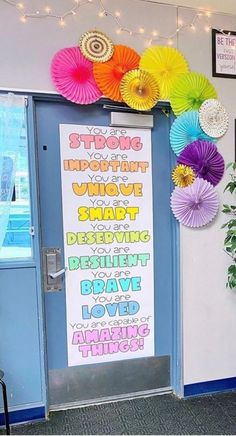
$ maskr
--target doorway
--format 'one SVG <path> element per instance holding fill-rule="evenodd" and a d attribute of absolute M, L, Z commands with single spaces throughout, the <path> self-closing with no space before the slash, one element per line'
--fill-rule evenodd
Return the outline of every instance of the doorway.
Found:
<path fill-rule="evenodd" d="M 150 308 L 153 319 L 152 327 L 153 349 L 149 353 L 121 358 L 107 359 L 105 353 L 100 360 L 90 361 L 87 365 L 84 360 L 72 365 L 68 354 L 67 317 L 68 291 L 66 287 L 67 280 L 61 275 L 59 289 L 54 289 L 55 277 L 46 289 L 44 285 L 46 328 L 47 356 L 49 388 L 49 409 L 53 410 L 68 407 L 161 392 L 172 391 L 176 370 L 176 342 L 177 338 L 176 323 L 176 285 L 173 280 L 176 273 L 176 255 L 175 225 L 172 218 L 169 203 L 170 194 L 172 189 L 170 178 L 173 157 L 169 145 L 169 133 L 171 122 L 168 106 L 161 105 L 153 109 L 154 127 L 149 131 L 151 140 L 151 160 L 152 212 L 153 232 L 151 236 L 153 247 L 153 302 Z M 36 140 L 38 164 L 41 234 L 41 251 L 61 257 L 56 262 L 56 270 L 63 270 L 67 263 L 63 226 L 63 215 L 66 209 L 62 191 L 61 153 L 62 133 L 60 137 L 60 126 L 95 126 L 105 128 L 110 126 L 111 111 L 103 108 L 102 102 L 88 106 L 78 106 L 58 97 L 46 98 L 38 97 L 34 99 L 35 105 Z M 76 172 L 75 180 L 81 183 L 80 174 Z M 78 252 L 83 254 L 83 245 L 77 247 Z M 65 273 L 72 275 L 71 269 Z M 136 174 L 137 183 L 140 175 Z M 78 206 L 82 204 L 78 198 Z"/>

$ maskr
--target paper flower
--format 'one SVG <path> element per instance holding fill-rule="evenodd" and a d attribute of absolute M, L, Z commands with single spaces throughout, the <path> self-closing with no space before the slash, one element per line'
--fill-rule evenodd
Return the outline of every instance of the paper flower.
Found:
<path fill-rule="evenodd" d="M 185 188 L 176 187 L 171 196 L 171 207 L 174 215 L 179 222 L 186 226 L 194 228 L 202 227 L 212 221 L 219 209 L 219 201 L 217 193 L 212 185 L 204 179 L 196 178 L 192 185 Z"/>
<path fill-rule="evenodd" d="M 176 166 L 172 173 L 172 178 L 175 184 L 181 188 L 186 187 L 190 185 L 194 182 L 195 178 L 195 174 L 192 168 L 185 165 L 180 164 Z"/>
<path fill-rule="evenodd" d="M 199 115 L 197 111 L 187 111 L 175 119 L 171 127 L 170 134 L 170 143 L 174 153 L 178 156 L 183 149 L 184 149 L 186 145 L 198 139 L 203 139 L 214 142 L 216 140 L 204 133 L 199 123 Z"/>
<path fill-rule="evenodd" d="M 123 99 L 127 105 L 134 109 L 143 111 L 151 109 L 157 102 L 159 98 L 159 88 L 157 83 L 151 74 L 147 72 L 142 70 L 137 69 L 126 73 L 121 82 L 120 89 L 121 94 Z"/>
<path fill-rule="evenodd" d="M 121 45 L 114 45 L 114 53 L 112 57 L 109 61 L 102 63 L 98 64 L 94 64 L 93 70 L 95 79 L 97 84 L 105 97 L 107 97 L 115 101 L 122 101 L 122 97 L 120 91 L 120 83 L 125 73 L 133 69 L 138 68 L 140 57 L 134 50 L 128 47 Z"/>
<path fill-rule="evenodd" d="M 210 182 L 214 186 L 218 184 L 222 177 L 224 172 L 224 160 L 220 153 L 218 152 L 215 144 L 204 140 L 197 140 L 192 143 L 187 145 L 186 147 L 181 153 L 177 160 L 178 163 L 186 165 L 191 167 L 194 171 L 197 176 L 206 180 Z"/>
<path fill-rule="evenodd" d="M 174 87 L 171 92 L 170 97 L 171 106 L 174 113 L 178 116 L 184 112 L 190 110 L 199 110 L 200 107 L 205 100 L 213 98 L 217 98 L 217 95 L 215 89 L 206 76 L 202 74 L 194 72 L 190 72 L 181 76 L 176 82 Z"/>
<path fill-rule="evenodd" d="M 72 47 L 63 49 L 57 52 L 53 58 L 51 65 L 51 77 L 54 84 L 59 93 L 72 102 L 82 104 L 89 104 L 95 102 L 100 98 L 102 94 L 97 85 L 94 79 L 93 72 L 93 66 L 91 62 L 85 58 L 78 47 Z"/>
<path fill-rule="evenodd" d="M 113 44 L 109 37 L 105 33 L 95 30 L 91 30 L 93 31 L 88 31 L 82 35 L 79 44 L 82 54 L 88 59 L 93 62 L 103 62 L 107 61 L 111 58 L 113 54 L 114 48 Z"/>
<path fill-rule="evenodd" d="M 201 127 L 205 133 L 213 137 L 218 138 L 224 135 L 228 128 L 229 122 L 229 118 L 225 108 L 218 100 L 214 99 L 207 99 L 201 106 L 199 112 L 199 120 Z"/>
<path fill-rule="evenodd" d="M 187 62 L 181 53 L 176 49 L 172 47 L 158 46 L 154 46 L 145 50 L 141 57 L 140 64 L 140 68 L 149 72 L 154 76 L 158 83 L 160 88 L 160 99 L 170 99 L 170 92 L 174 86 L 177 79 L 183 74 L 188 72 L 188 66 Z"/>

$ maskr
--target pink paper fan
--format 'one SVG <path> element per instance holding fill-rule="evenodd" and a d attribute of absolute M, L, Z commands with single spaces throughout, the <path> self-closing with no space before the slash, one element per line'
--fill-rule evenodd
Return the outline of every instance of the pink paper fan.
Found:
<path fill-rule="evenodd" d="M 82 104 L 90 104 L 97 101 L 101 96 L 102 94 L 95 81 L 93 74 L 93 63 L 85 58 L 78 47 L 70 47 L 58 51 L 53 58 L 51 65 L 51 76 L 54 84 L 59 93 L 72 102 Z"/>
<path fill-rule="evenodd" d="M 212 221 L 216 215 L 219 208 L 219 201 L 217 193 L 212 185 L 204 179 L 196 178 L 193 184 L 185 188 L 176 187 L 171 196 L 171 207 L 174 215 L 179 222 L 186 226 L 194 228 L 202 227 Z"/>

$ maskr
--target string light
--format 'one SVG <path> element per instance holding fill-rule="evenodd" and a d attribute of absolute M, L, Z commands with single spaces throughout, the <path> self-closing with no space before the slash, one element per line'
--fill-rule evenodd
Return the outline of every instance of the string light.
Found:
<path fill-rule="evenodd" d="M 60 27 L 64 28 L 66 24 L 65 20 L 62 18 L 60 18 L 59 23 Z"/>
<path fill-rule="evenodd" d="M 146 40 L 145 41 L 145 45 L 146 47 L 150 47 L 152 40 L 148 39 Z"/>
<path fill-rule="evenodd" d="M 209 33 L 211 29 L 211 26 L 210 25 L 206 25 L 204 28 L 205 31 Z"/>
<path fill-rule="evenodd" d="M 130 36 L 137 35 L 144 40 L 146 44 L 150 45 L 155 42 L 161 40 L 165 41 L 169 45 L 173 45 L 175 39 L 179 32 L 189 28 L 190 29 L 195 32 L 197 29 L 197 21 L 204 20 L 203 22 L 204 30 L 209 33 L 212 27 L 209 22 L 209 18 L 213 15 L 209 10 L 197 10 L 190 23 L 184 23 L 181 17 L 178 17 L 175 31 L 171 34 L 163 35 L 159 34 L 157 30 L 154 30 L 150 32 L 145 32 L 145 30 L 142 26 L 138 29 L 132 29 L 124 26 L 120 19 L 121 15 L 122 15 L 120 11 L 116 11 L 113 13 L 106 9 L 103 2 L 105 0 L 83 0 L 73 0 L 74 6 L 63 14 L 53 13 L 50 6 L 46 6 L 43 13 L 37 10 L 34 12 L 29 12 L 25 11 L 25 7 L 23 2 L 19 2 L 15 0 L 0 0 L 0 2 L 3 2 L 16 9 L 20 15 L 20 22 L 25 23 L 32 18 L 46 18 L 57 19 L 60 27 L 64 28 L 66 25 L 66 21 L 69 16 L 76 16 L 79 9 L 89 4 L 98 5 L 99 9 L 98 16 L 101 18 L 109 16 L 114 22 L 117 28 L 115 33 L 119 34 L 126 31 Z M 217 30 L 223 34 L 230 35 L 230 32 L 224 32 L 224 30 L 219 28 Z M 176 6 L 177 14 L 180 7 Z M 21 14 L 24 8 L 24 15 Z M 204 25 L 205 20 L 205 27 Z"/>
<path fill-rule="evenodd" d="M 20 17 L 20 21 L 25 24 L 27 21 L 26 15 L 25 17 L 24 15 Z"/>

